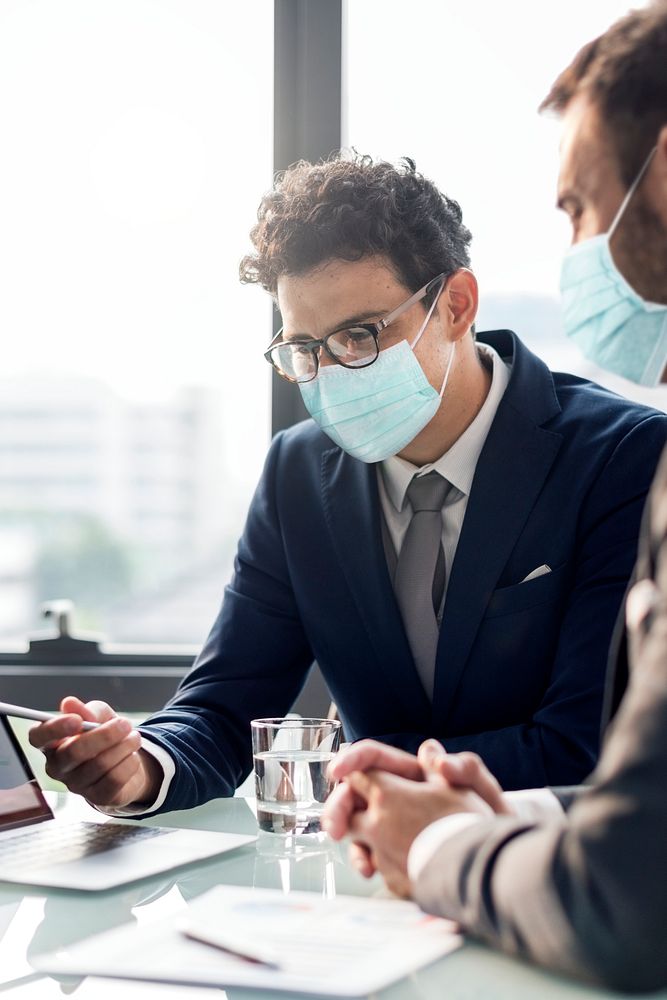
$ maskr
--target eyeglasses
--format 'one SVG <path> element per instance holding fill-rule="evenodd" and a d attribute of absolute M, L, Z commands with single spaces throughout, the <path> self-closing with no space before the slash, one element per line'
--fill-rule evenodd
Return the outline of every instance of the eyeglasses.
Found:
<path fill-rule="evenodd" d="M 430 281 L 377 323 L 361 324 L 334 331 L 320 339 L 301 337 L 282 342 L 282 328 L 276 335 L 264 356 L 280 376 L 290 382 L 303 383 L 313 380 L 318 374 L 322 348 L 334 363 L 351 369 L 368 367 L 376 361 L 380 351 L 378 336 L 393 322 L 414 305 L 440 286 L 440 291 L 447 277 L 445 272 Z"/>

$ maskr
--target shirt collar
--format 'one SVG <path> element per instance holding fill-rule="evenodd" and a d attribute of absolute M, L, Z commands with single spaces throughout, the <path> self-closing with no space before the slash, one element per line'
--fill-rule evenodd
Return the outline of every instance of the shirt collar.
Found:
<path fill-rule="evenodd" d="M 509 382 L 509 369 L 498 353 L 488 345 L 477 344 L 479 352 L 487 356 L 492 363 L 492 381 L 487 397 L 474 420 L 447 452 L 434 462 L 418 467 L 396 455 L 381 463 L 381 472 L 386 492 L 394 508 L 400 512 L 404 507 L 406 490 L 415 474 L 422 475 L 434 470 L 445 478 L 464 495 L 469 495 L 477 463 L 500 402 Z"/>

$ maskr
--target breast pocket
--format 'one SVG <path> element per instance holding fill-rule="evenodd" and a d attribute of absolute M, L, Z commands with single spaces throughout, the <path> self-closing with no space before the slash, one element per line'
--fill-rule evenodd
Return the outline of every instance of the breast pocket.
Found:
<path fill-rule="evenodd" d="M 522 612 L 539 606 L 557 601 L 561 596 L 567 581 L 569 563 L 565 563 L 550 572 L 528 581 L 494 591 L 488 604 L 485 619 L 493 618 Z"/>

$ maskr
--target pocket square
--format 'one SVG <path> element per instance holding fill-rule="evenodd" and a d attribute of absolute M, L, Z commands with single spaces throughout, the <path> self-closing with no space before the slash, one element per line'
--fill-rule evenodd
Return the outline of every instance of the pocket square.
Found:
<path fill-rule="evenodd" d="M 539 577 L 547 574 L 552 572 L 551 567 L 546 564 L 543 564 L 535 569 L 526 576 L 521 582 L 522 583 L 528 582 Z"/>

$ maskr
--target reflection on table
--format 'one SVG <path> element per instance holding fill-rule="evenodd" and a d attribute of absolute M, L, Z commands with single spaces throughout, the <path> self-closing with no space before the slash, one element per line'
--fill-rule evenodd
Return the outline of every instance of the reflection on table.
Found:
<path fill-rule="evenodd" d="M 116 1000 L 121 988 L 124 1000 L 192 1000 L 206 997 L 201 989 L 88 978 L 59 980 L 36 973 L 30 961 L 39 954 L 77 943 L 106 930 L 133 922 L 138 927 L 151 922 L 185 914 L 189 902 L 215 886 L 224 884 L 277 889 L 285 893 L 304 889 L 329 899 L 341 894 L 364 895 L 386 893 L 379 877 L 366 882 L 346 862 L 345 850 L 322 835 L 297 838 L 262 833 L 256 843 L 216 859 L 106 892 L 91 894 L 0 885 L 0 993 L 16 1000 L 47 1000 L 75 992 L 83 1000 Z M 381 993 L 382 1000 L 483 1000 L 589 1000 L 619 996 L 569 982 L 471 944 Z M 251 804 L 242 798 L 215 801 L 190 812 L 171 813 L 151 822 L 161 825 L 242 833 L 257 832 Z M 57 814 L 84 819 L 96 815 L 83 801 L 72 795 L 50 795 L 50 801 Z M 253 1000 L 253 991 L 236 991 L 229 990 L 229 1000 Z"/>

